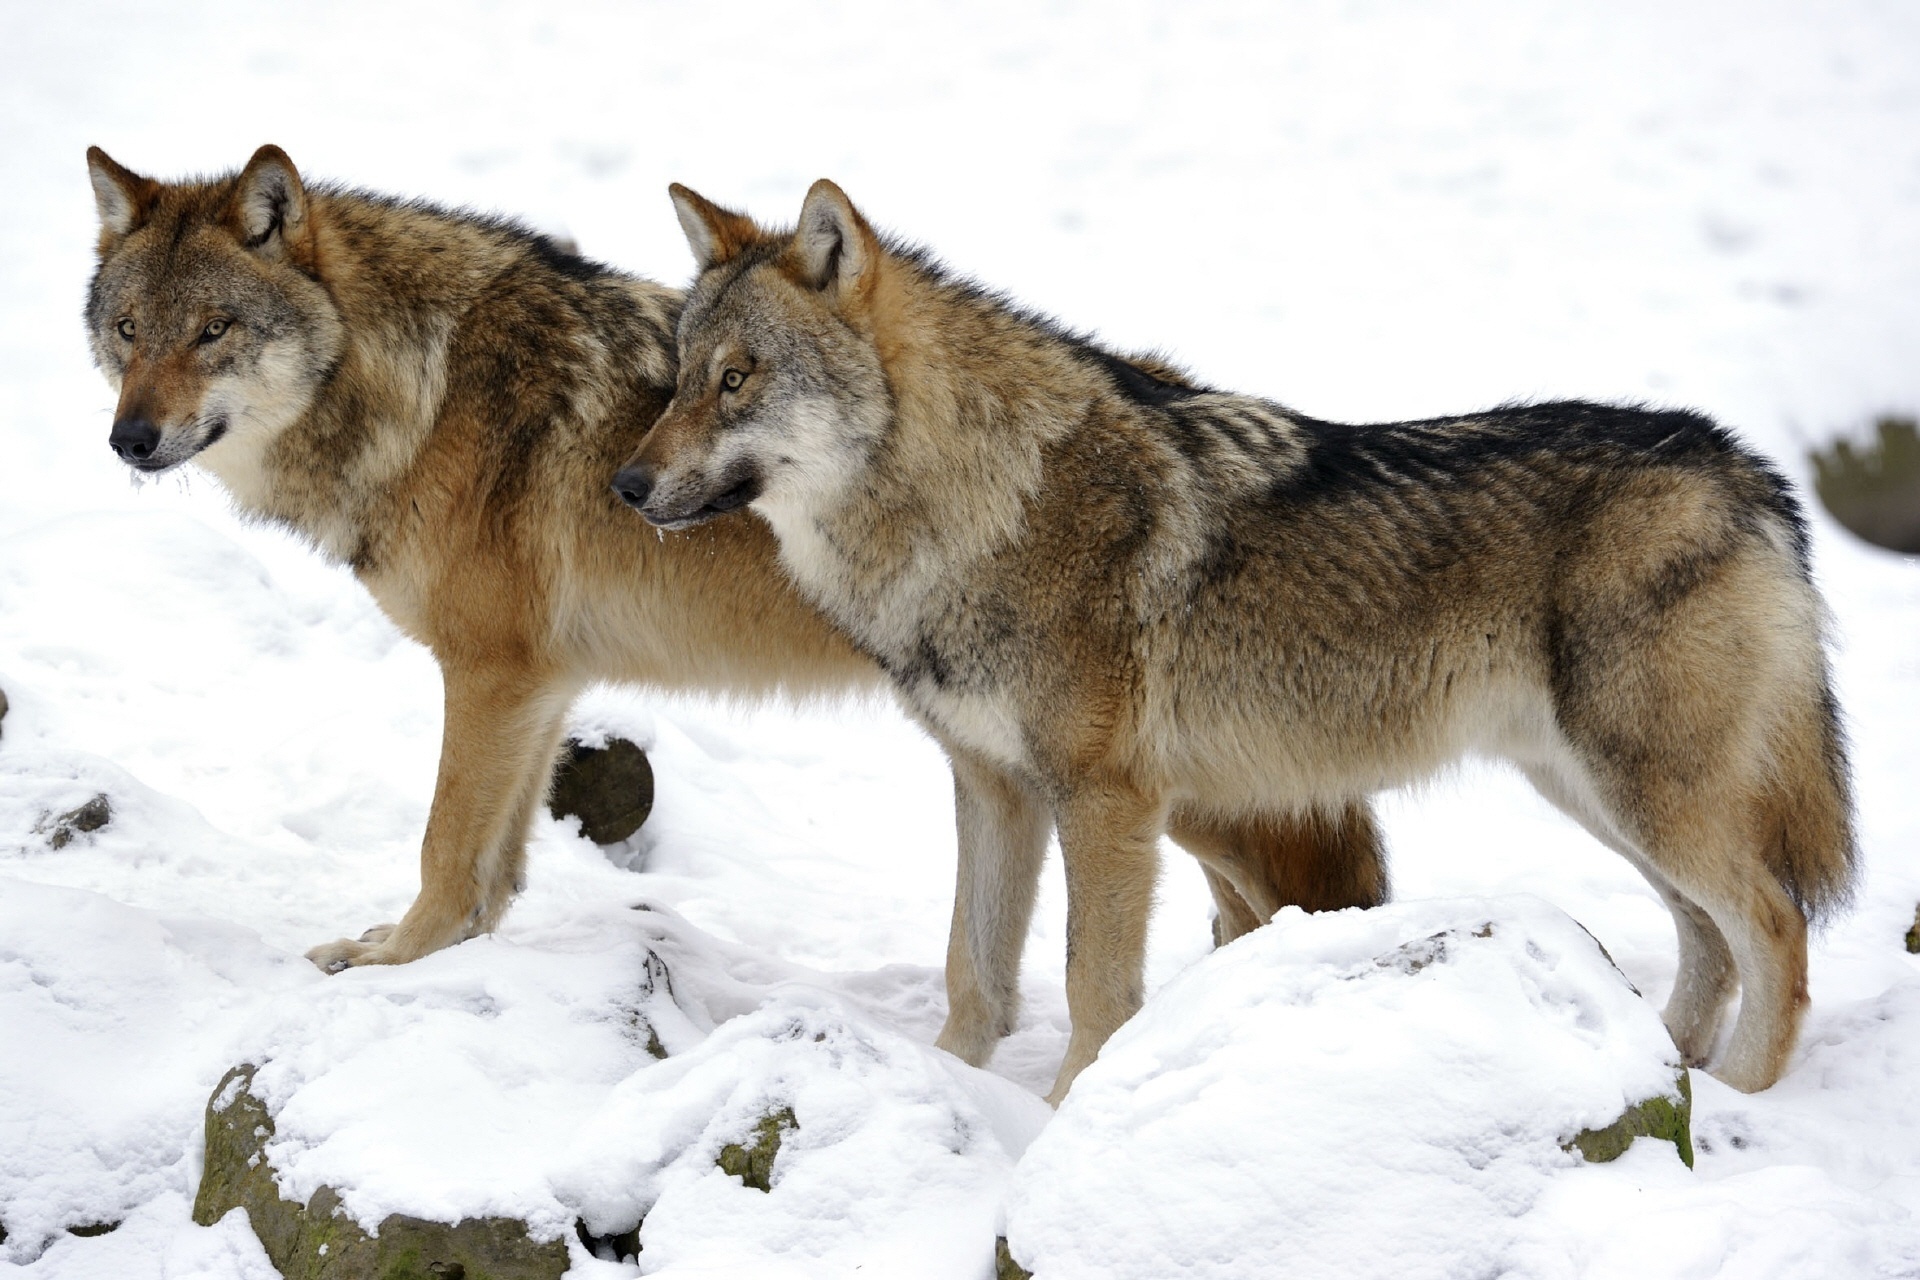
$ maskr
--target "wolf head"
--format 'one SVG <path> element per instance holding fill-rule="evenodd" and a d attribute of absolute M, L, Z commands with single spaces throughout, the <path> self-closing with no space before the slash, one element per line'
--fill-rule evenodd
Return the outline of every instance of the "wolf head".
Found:
<path fill-rule="evenodd" d="M 164 184 L 133 174 L 96 147 L 88 151 L 88 164 L 101 222 L 97 265 L 85 309 L 95 361 L 120 393 L 108 442 L 122 460 L 141 472 L 161 473 L 227 440 L 223 450 L 259 449 L 302 415 L 341 354 L 345 329 L 321 279 L 320 253 L 306 190 L 284 151 L 263 145 L 240 174 L 216 181 Z"/>
<path fill-rule="evenodd" d="M 888 429 L 893 405 L 871 322 L 885 257 L 879 238 L 837 186 L 823 179 L 811 188 L 794 231 L 768 231 L 676 184 L 670 191 L 699 270 L 679 324 L 680 370 L 675 398 L 613 483 L 620 497 L 658 527 L 684 528 L 751 503 L 772 519 L 785 510 L 814 509 L 853 482 Z"/>

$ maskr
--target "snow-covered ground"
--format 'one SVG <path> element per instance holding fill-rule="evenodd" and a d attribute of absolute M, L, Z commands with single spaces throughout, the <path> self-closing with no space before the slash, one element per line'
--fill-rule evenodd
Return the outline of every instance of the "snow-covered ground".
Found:
<path fill-rule="evenodd" d="M 1029 949 L 1026 1021 L 983 1073 L 933 1054 L 953 857 L 947 782 L 936 750 L 884 706 L 735 709 L 605 689 L 576 715 L 649 744 L 660 781 L 656 815 L 618 865 L 557 822 L 540 827 L 527 892 L 500 933 L 402 969 L 322 979 L 299 952 L 405 908 L 438 745 L 438 679 L 350 580 L 283 536 L 239 524 L 203 476 L 133 488 L 104 444 L 112 400 L 89 364 L 77 316 L 96 224 L 81 154 L 90 142 L 159 176 L 231 167 L 271 139 L 310 173 L 522 215 L 620 266 L 678 282 L 690 264 L 663 190 L 670 179 L 778 219 L 825 173 L 883 224 L 936 246 L 952 264 L 1128 347 L 1159 346 L 1212 380 L 1342 419 L 1438 414 L 1525 396 L 1633 397 L 1709 410 L 1804 477 L 1803 443 L 1920 402 L 1920 13 L 1904 3 L 1383 3 L 983 4 L 935 9 L 881 3 L 116 5 L 0 5 L 0 687 L 10 697 L 0 761 L 0 1276 L 256 1278 L 272 1273 L 239 1218 L 192 1226 L 202 1107 L 228 1065 L 262 1057 L 290 1191 L 357 1177 L 351 1212 L 506 1212 L 556 1230 L 650 1206 L 645 1271 L 684 1275 L 984 1276 L 1001 1217 L 1059 1268 L 1073 1232 L 1192 1240 L 1192 1275 L 1288 1275 L 1284 1251 L 1356 1233 L 1351 1276 L 1920 1277 L 1920 964 L 1900 946 L 1920 892 L 1920 565 L 1860 548 L 1822 518 L 1815 543 L 1857 761 L 1865 874 L 1857 907 L 1818 940 L 1803 1047 L 1780 1086 L 1746 1098 L 1695 1072 L 1697 1168 L 1646 1142 L 1621 1162 L 1428 1195 L 1369 1129 L 1327 1123 L 1377 1085 L 1298 1050 L 1263 1060 L 1229 1031 L 1307 1026 L 1279 1007 L 1307 969 L 1372 938 L 1382 952 L 1483 915 L 1561 936 L 1535 897 L 1579 919 L 1656 1005 L 1673 980 L 1672 929 L 1641 881 L 1501 771 L 1477 766 L 1386 805 L 1401 915 L 1283 925 L 1209 958 L 1205 889 L 1181 854 L 1168 853 L 1150 963 L 1155 1001 L 1052 1122 L 1037 1102 L 1063 1049 L 1062 891 L 1052 868 Z M 740 1188 L 709 1165 L 772 1101 L 803 1115 L 774 1195 Z M 52 850 L 44 823 L 101 792 L 112 824 Z M 1492 1069 L 1452 1042 L 1423 1065 L 1438 1089 Z M 1127 1099 L 1179 1070 L 1178 1107 L 1143 1118 Z M 1104 1274 L 1166 1275 L 1166 1260 L 1121 1250 Z M 1511 1229 L 1464 1231 L 1463 1204 L 1499 1206 Z M 1355 1053 L 1391 1042 L 1352 1004 Z M 640 1017 L 673 1054 L 656 1064 L 633 1032 Z M 672 999 L 647 980 L 649 953 L 669 966 Z M 581 1256 L 575 1275 L 634 1274 Z M 1212 1028 L 1219 1055 L 1181 1055 Z"/>

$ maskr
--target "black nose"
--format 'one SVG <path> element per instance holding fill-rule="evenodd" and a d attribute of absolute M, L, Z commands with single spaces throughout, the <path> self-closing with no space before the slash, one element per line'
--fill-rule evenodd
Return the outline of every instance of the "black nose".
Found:
<path fill-rule="evenodd" d="M 644 464 L 634 464 L 621 469 L 614 477 L 612 487 L 622 501 L 635 509 L 643 507 L 650 495 L 655 483 L 655 473 L 651 466 Z"/>
<path fill-rule="evenodd" d="M 111 447 L 122 460 L 130 463 L 141 462 L 151 458 L 158 446 L 161 436 L 161 431 L 143 416 L 134 415 L 114 421 L 108 440 Z"/>

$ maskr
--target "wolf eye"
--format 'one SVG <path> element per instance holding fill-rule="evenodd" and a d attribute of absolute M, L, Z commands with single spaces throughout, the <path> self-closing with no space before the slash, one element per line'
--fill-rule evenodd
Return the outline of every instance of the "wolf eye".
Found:
<path fill-rule="evenodd" d="M 135 337 L 135 325 L 132 317 L 123 317 L 116 323 L 116 330 L 122 339 L 131 342 Z"/>
<path fill-rule="evenodd" d="M 744 382 L 746 375 L 740 370 L 729 368 L 724 372 L 721 380 L 723 388 L 730 392 L 739 390 Z"/>
<path fill-rule="evenodd" d="M 218 339 L 229 329 L 231 322 L 224 318 L 215 318 L 207 323 L 201 332 L 199 342 L 208 343 Z"/>

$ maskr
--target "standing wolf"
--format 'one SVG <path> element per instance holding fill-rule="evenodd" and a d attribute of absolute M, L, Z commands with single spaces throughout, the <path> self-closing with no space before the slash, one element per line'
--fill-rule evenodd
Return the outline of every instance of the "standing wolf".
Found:
<path fill-rule="evenodd" d="M 876 660 L 953 760 L 961 823 L 982 854 L 955 916 L 970 953 L 947 969 L 954 1011 L 941 1043 L 975 1062 L 990 1052 L 1022 936 L 994 925 L 1025 907 L 1037 829 L 1057 823 L 1069 881 L 1067 987 L 1073 1030 L 1053 1101 L 1138 1005 L 1156 841 L 1172 807 L 1231 819 L 1278 795 L 1302 806 L 1340 805 L 1479 751 L 1513 760 L 1543 794 L 1643 872 L 1674 914 L 1681 963 L 1665 1021 L 1688 1061 L 1708 1056 L 1737 975 L 1745 997 L 1719 1076 L 1743 1091 L 1768 1087 L 1784 1070 L 1806 998 L 1806 921 L 1846 898 L 1853 868 L 1849 786 L 1800 513 L 1783 480 L 1704 417 L 1566 402 L 1373 428 L 1316 422 L 1271 403 L 1158 377 L 944 273 L 921 254 L 881 240 L 836 186 L 822 180 L 809 193 L 796 231 L 772 233 L 677 186 L 673 195 L 701 271 L 681 318 L 678 393 L 615 485 L 653 524 L 678 530 L 747 504 L 768 521 L 793 579 Z"/>
<path fill-rule="evenodd" d="M 191 459 L 220 480 L 243 512 L 294 530 L 353 571 L 396 625 L 432 650 L 445 678 L 445 722 L 439 774 L 421 853 L 421 893 L 401 921 L 309 953 L 322 967 L 405 962 L 493 927 L 519 886 L 529 825 L 548 786 L 565 711 L 578 690 L 597 679 L 752 696 L 876 687 L 880 674 L 791 590 L 764 526 L 745 517 L 659 538 L 618 505 L 606 483 L 672 396 L 679 293 L 590 263 L 515 225 L 341 189 L 305 186 L 284 152 L 263 146 L 239 175 L 168 185 L 131 173 L 96 148 L 87 155 L 102 224 L 86 314 L 96 361 L 120 393 L 109 443 L 133 469 L 158 474 Z M 1317 909 L 1376 903 L 1386 891 L 1379 846 L 1369 810 L 1352 804 L 1322 814 L 1176 815 L 1173 834 L 1207 866 L 1225 939 L 1255 926 L 1288 902 Z M 962 845 L 960 881 L 977 878 L 970 846 Z"/>

